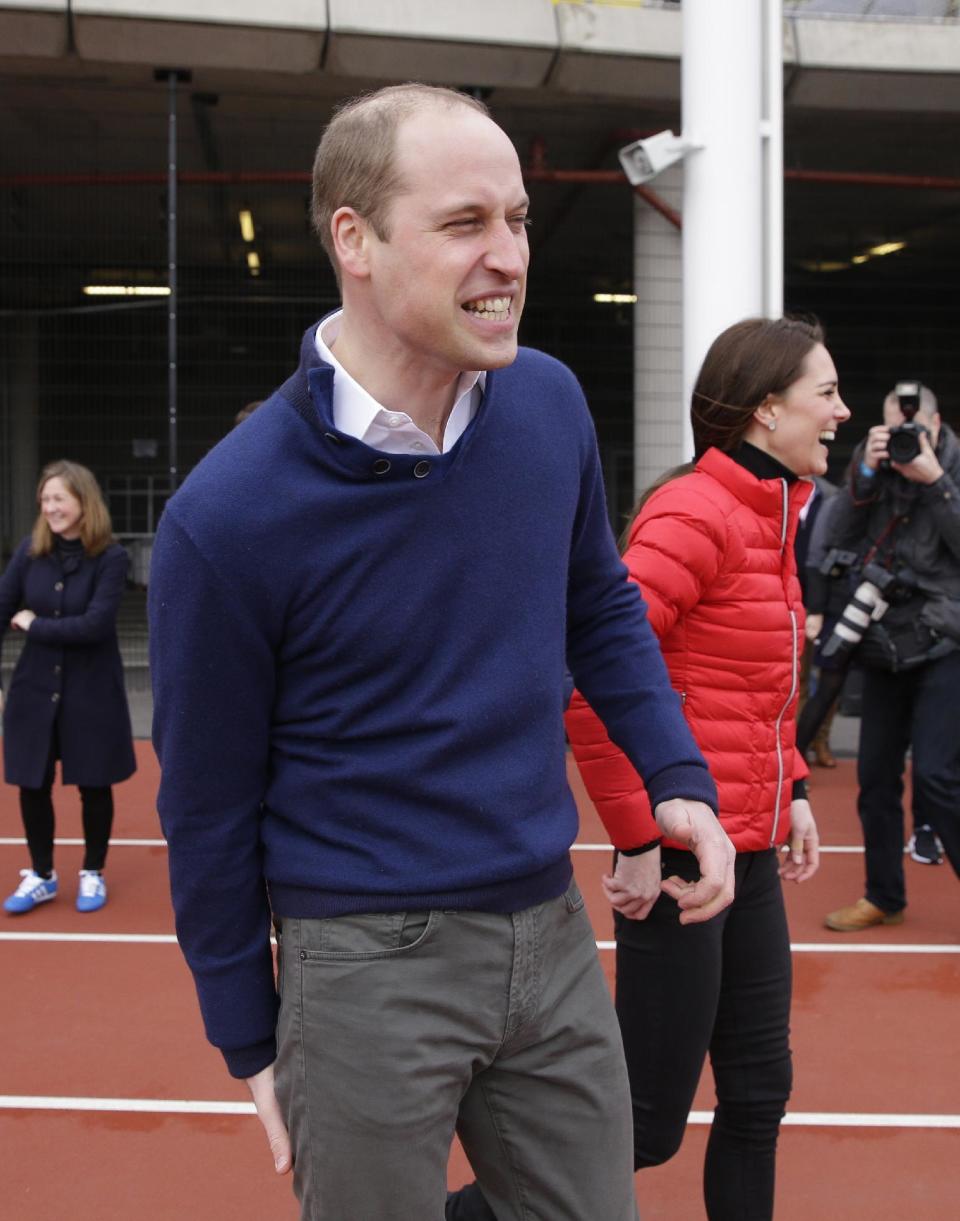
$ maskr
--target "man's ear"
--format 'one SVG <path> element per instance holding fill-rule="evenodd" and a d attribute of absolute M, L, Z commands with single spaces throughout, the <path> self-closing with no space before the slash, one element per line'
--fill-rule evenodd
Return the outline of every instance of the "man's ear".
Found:
<path fill-rule="evenodd" d="M 331 218 L 331 236 L 341 273 L 356 278 L 366 278 L 369 274 L 368 258 L 370 233 L 366 221 L 351 207 L 345 206 L 336 210 Z"/>

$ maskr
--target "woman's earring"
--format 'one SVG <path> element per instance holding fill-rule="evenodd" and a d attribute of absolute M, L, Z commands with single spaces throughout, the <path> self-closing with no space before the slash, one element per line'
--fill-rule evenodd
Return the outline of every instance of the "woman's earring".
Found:
<path fill-rule="evenodd" d="M 770 420 L 768 424 L 768 429 L 772 432 L 776 430 L 776 420 Z"/>

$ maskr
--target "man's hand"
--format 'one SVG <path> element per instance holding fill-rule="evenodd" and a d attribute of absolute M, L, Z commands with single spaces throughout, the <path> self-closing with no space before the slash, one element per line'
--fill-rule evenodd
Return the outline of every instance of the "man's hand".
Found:
<path fill-rule="evenodd" d="M 278 1174 L 284 1174 L 290 1171 L 292 1164 L 292 1158 L 290 1142 L 281 1111 L 274 1092 L 274 1070 L 272 1064 L 254 1076 L 245 1080 L 253 1099 L 259 1119 L 265 1130 L 274 1160 L 275 1168 Z"/>
<path fill-rule="evenodd" d="M 805 799 L 791 802 L 791 834 L 785 857 L 779 871 L 782 879 L 801 883 L 814 875 L 819 866 L 819 837 L 814 817 L 809 802 Z"/>
<path fill-rule="evenodd" d="M 17 612 L 10 621 L 13 628 L 27 632 L 36 617 L 35 613 L 28 609 L 24 609 Z"/>
<path fill-rule="evenodd" d="M 734 872 L 735 850 L 713 811 L 703 803 L 678 798 L 658 804 L 654 811 L 657 823 L 669 839 L 682 843 L 695 853 L 702 877 L 695 884 L 674 876 L 662 881 L 662 890 L 676 900 L 681 910 L 680 924 L 704 922 L 720 912 L 733 901 L 734 893 Z"/>
<path fill-rule="evenodd" d="M 866 466 L 875 471 L 879 469 L 881 461 L 888 459 L 888 445 L 890 433 L 889 427 L 882 425 L 875 425 L 869 430 L 862 459 Z"/>
<path fill-rule="evenodd" d="M 617 864 L 613 875 L 603 875 L 602 884 L 604 892 L 612 907 L 630 919 L 641 920 L 646 918 L 661 893 L 661 854 L 658 846 L 637 856 L 618 855 Z"/>
<path fill-rule="evenodd" d="M 919 434 L 920 454 L 907 464 L 892 462 L 891 467 L 909 481 L 924 484 L 932 484 L 943 475 L 943 469 L 936 456 L 927 434 L 923 432 Z"/>
<path fill-rule="evenodd" d="M 818 613 L 808 613 L 805 622 L 805 639 L 813 644 L 819 637 L 823 626 L 824 616 Z"/>

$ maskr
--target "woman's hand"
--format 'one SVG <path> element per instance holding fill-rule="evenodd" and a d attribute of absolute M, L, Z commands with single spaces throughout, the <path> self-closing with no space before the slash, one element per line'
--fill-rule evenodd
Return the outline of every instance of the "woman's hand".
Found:
<path fill-rule="evenodd" d="M 784 860 L 779 869 L 781 879 L 798 882 L 803 882 L 813 876 L 819 866 L 819 837 L 815 821 L 809 801 L 802 799 L 791 802 L 791 833 Z"/>
<path fill-rule="evenodd" d="M 21 630 L 27 632 L 36 617 L 35 613 L 28 609 L 24 609 L 17 612 L 11 620 L 11 626 L 15 629 Z"/>
<path fill-rule="evenodd" d="M 645 853 L 630 857 L 619 854 L 613 875 L 604 875 L 602 879 L 603 890 L 612 907 L 630 919 L 641 920 L 646 918 L 661 892 L 661 853 L 659 845 Z"/>
<path fill-rule="evenodd" d="M 822 629 L 824 617 L 822 614 L 817 614 L 811 613 L 806 616 L 805 627 L 805 639 L 811 643 L 816 641 L 820 635 Z"/>

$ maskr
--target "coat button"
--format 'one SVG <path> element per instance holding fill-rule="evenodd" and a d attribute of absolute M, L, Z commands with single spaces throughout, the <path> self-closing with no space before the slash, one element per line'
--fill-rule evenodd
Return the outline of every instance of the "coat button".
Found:
<path fill-rule="evenodd" d="M 62 612 L 58 609 L 53 611 L 54 617 L 60 617 L 61 613 Z"/>
<path fill-rule="evenodd" d="M 387 473 L 391 470 L 391 465 L 390 461 L 384 458 L 376 460 L 373 464 L 372 469 L 374 474 L 379 475 L 383 475 Z"/>
<path fill-rule="evenodd" d="M 59 701 L 60 695 L 58 692 L 54 692 L 51 696 L 51 700 L 55 703 Z"/>
<path fill-rule="evenodd" d="M 54 666 L 53 671 L 55 675 L 59 675 L 61 673 L 62 669 L 61 665 L 58 664 Z"/>
<path fill-rule="evenodd" d="M 61 581 L 58 581 L 54 587 L 55 591 L 59 592 L 63 590 L 65 584 Z"/>
<path fill-rule="evenodd" d="M 324 438 L 336 445 L 341 445 L 342 441 L 340 437 L 331 432 L 324 432 Z"/>
<path fill-rule="evenodd" d="M 431 469 L 431 465 L 428 461 L 422 460 L 415 465 L 413 469 L 413 473 L 416 478 L 423 478 L 428 475 Z"/>

